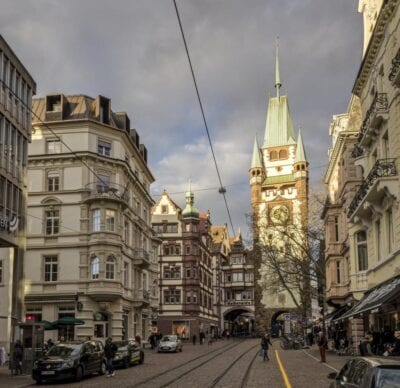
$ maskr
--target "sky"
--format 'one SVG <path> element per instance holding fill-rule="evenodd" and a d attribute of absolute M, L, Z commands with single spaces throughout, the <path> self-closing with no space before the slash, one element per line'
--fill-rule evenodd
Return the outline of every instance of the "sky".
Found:
<path fill-rule="evenodd" d="M 310 192 L 320 190 L 327 162 L 327 151 L 331 141 L 328 131 L 333 114 L 345 112 L 362 56 L 362 16 L 357 12 L 358 0 L 177 0 L 179 10 L 203 104 L 235 231 L 241 230 L 244 240 L 249 238 L 250 191 L 248 170 L 250 166 L 254 135 L 262 145 L 264 134 L 268 96 L 275 96 L 275 38 L 279 36 L 282 94 L 287 94 L 296 131 L 301 127 L 310 170 Z M 164 189 L 183 208 L 190 178 L 197 208 L 202 212 L 210 211 L 213 225 L 230 224 L 222 195 L 218 193 L 219 184 L 192 79 L 172 0 L 2 0 L 0 19 L 0 32 L 37 82 L 37 98 L 51 93 L 84 94 L 94 97 L 100 94 L 111 98 L 112 111 L 126 111 L 131 119 L 131 126 L 137 129 L 148 150 L 150 169 L 157 180 L 152 184 L 151 193 L 155 201 Z"/>

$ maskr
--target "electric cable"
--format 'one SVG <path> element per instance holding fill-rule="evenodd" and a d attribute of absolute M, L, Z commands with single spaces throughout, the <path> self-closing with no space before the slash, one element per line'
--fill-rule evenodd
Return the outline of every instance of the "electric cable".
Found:
<path fill-rule="evenodd" d="M 223 186 L 221 177 L 216 158 L 214 151 L 212 142 L 201 99 L 197 83 L 190 56 L 182 24 L 179 12 L 177 5 L 176 0 L 173 0 L 178 21 L 183 41 L 193 80 L 203 120 L 212 155 L 214 162 L 215 167 L 220 185 L 219 191 L 223 196 L 224 201 L 231 227 L 234 235 L 235 235 L 235 230 L 232 219 L 227 200 L 226 195 L 226 188 Z"/>

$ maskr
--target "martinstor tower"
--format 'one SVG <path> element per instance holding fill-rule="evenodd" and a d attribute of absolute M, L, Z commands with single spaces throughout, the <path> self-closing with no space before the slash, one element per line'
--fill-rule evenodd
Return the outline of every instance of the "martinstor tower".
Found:
<path fill-rule="evenodd" d="M 255 256 L 255 309 L 257 329 L 264 330 L 270 326 L 280 314 L 298 310 L 289 292 L 272 280 L 275 275 L 271 269 L 266 263 L 266 250 L 273 245 L 277 252 L 284 253 L 288 246 L 281 232 L 286 227 L 292 227 L 293 233 L 299 233 L 307 226 L 308 200 L 308 165 L 300 129 L 296 142 L 287 96 L 280 96 L 281 83 L 278 51 L 277 47 L 276 54 L 276 96 L 269 98 L 263 145 L 260 149 L 256 137 L 254 144 L 251 166 L 249 170 L 251 193 L 251 201 L 253 220 L 253 232 Z"/>

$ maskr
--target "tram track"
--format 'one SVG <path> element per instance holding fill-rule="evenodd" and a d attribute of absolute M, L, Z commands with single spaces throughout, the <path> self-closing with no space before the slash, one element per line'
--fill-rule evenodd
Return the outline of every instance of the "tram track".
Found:
<path fill-rule="evenodd" d="M 209 387 L 210 388 L 214 388 L 228 373 L 236 364 L 236 363 L 246 355 L 257 347 L 258 349 L 259 345 L 260 344 L 256 344 L 249 349 L 242 353 L 239 357 L 235 358 L 221 374 L 215 378 Z M 250 371 L 251 368 L 257 356 L 258 352 L 256 352 L 251 361 L 248 365 L 247 367 L 240 386 L 245 387 L 247 382 Z"/>
<path fill-rule="evenodd" d="M 180 379 L 192 371 L 200 367 L 210 361 L 214 359 L 224 353 L 242 344 L 243 340 L 241 340 L 237 343 L 233 344 L 228 344 L 220 348 L 211 351 L 201 355 L 167 370 L 159 373 L 148 378 L 138 382 L 131 387 L 134 388 L 142 386 L 160 377 L 170 373 L 184 367 L 189 364 L 215 353 L 216 354 L 192 368 L 186 371 L 177 377 L 160 386 L 161 387 L 166 387 L 170 384 Z"/>

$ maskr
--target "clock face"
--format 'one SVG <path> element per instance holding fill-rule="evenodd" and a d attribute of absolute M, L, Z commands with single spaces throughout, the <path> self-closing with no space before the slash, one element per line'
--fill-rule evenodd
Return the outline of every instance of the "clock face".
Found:
<path fill-rule="evenodd" d="M 270 216 L 272 222 L 277 223 L 283 223 L 288 220 L 289 214 L 289 210 L 286 206 L 282 205 L 277 205 L 279 206 L 275 206 L 271 209 Z"/>

